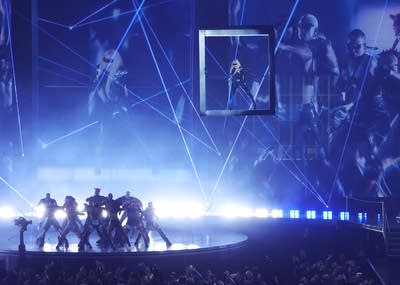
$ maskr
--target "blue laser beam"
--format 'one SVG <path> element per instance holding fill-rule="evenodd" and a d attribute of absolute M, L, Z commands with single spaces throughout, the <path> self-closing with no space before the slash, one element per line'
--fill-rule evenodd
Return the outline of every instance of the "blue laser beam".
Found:
<path fill-rule="evenodd" d="M 21 152 L 21 156 L 23 157 L 25 156 L 23 139 L 22 130 L 21 119 L 19 103 L 19 98 L 17 88 L 17 84 L 15 70 L 14 56 L 13 47 L 13 43 L 11 29 L 10 25 L 12 20 L 8 17 L 10 16 L 8 12 L 9 11 L 8 2 L 9 1 L 5 1 L 6 14 L 7 27 L 9 38 L 10 38 L 9 45 L 10 58 L 11 62 L 13 79 L 13 83 L 15 98 L 16 103 L 18 127 L 20 143 Z"/>
<path fill-rule="evenodd" d="M 143 32 L 155 66 L 157 70 L 160 80 L 164 88 L 166 96 L 172 111 L 176 123 L 182 139 L 184 145 L 190 161 L 195 175 L 204 199 L 207 200 L 207 196 L 202 185 L 196 166 L 194 163 L 189 147 L 187 143 L 180 124 L 179 123 L 178 119 L 176 114 L 170 97 L 162 74 L 159 66 L 152 46 L 141 18 L 139 18 L 139 22 Z M 132 0 L 133 5 L 136 7 L 136 1 Z"/>
<path fill-rule="evenodd" d="M 178 81 L 181 82 L 180 76 L 178 74 L 173 65 L 166 52 L 157 35 L 147 19 L 147 18 L 144 13 L 142 13 L 143 17 L 153 36 L 158 44 L 165 58 Z M 220 153 L 211 135 L 200 116 L 195 106 L 186 89 L 182 83 L 181 86 L 183 91 L 189 101 L 197 117 L 206 133 L 214 147 L 217 153 Z"/>

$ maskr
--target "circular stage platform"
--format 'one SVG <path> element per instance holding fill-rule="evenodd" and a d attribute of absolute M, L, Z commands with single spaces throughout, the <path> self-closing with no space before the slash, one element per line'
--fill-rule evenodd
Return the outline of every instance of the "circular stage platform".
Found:
<path fill-rule="evenodd" d="M 169 248 L 156 231 L 150 231 L 150 245 L 148 249 L 144 249 L 144 244 L 140 243 L 138 248 L 131 246 L 112 251 L 113 250 L 103 250 L 96 246 L 97 235 L 93 234 L 90 239 L 93 249 L 82 252 L 78 252 L 78 238 L 71 232 L 67 237 L 71 245 L 66 249 L 56 250 L 57 238 L 57 233 L 54 229 L 50 229 L 46 236 L 46 241 L 43 249 L 37 247 L 35 243 L 37 232 L 33 227 L 24 233 L 26 250 L 25 255 L 27 258 L 32 257 L 36 258 L 43 257 L 55 258 L 60 257 L 75 257 L 102 258 L 158 256 L 168 256 L 207 253 L 230 249 L 239 248 L 245 245 L 248 239 L 246 235 L 236 232 L 224 229 L 209 228 L 202 226 L 190 227 L 186 224 L 182 224 L 182 229 L 177 225 L 173 228 L 164 227 L 164 230 L 172 244 Z M 19 234 L 18 228 L 12 225 L 8 226 L 3 225 L 0 229 L 4 233 L 0 238 L 0 256 L 13 255 L 18 255 Z M 132 245 L 135 237 L 130 237 Z"/>

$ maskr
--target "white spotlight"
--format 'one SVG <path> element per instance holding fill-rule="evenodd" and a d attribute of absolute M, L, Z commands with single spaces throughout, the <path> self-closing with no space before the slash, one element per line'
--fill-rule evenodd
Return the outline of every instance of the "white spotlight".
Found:
<path fill-rule="evenodd" d="M 44 205 L 41 204 L 39 205 L 35 208 L 35 215 L 36 217 L 41 219 L 42 218 L 44 217 L 46 209 Z"/>
<path fill-rule="evenodd" d="M 6 206 L 4 207 L 0 207 L 0 218 L 3 219 L 8 219 L 15 218 L 17 216 L 16 212 L 11 208 Z"/>
<path fill-rule="evenodd" d="M 66 214 L 64 210 L 60 209 L 58 210 L 56 210 L 54 214 L 55 218 L 58 219 L 65 219 L 67 215 Z"/>

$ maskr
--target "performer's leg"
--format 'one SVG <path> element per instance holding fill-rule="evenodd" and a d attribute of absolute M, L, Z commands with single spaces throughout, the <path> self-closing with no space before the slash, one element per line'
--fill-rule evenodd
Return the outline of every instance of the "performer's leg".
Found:
<path fill-rule="evenodd" d="M 170 247 L 172 244 L 169 240 L 168 238 L 162 230 L 160 226 L 157 224 L 155 224 L 154 227 L 157 231 L 161 237 L 166 243 L 167 247 Z"/>

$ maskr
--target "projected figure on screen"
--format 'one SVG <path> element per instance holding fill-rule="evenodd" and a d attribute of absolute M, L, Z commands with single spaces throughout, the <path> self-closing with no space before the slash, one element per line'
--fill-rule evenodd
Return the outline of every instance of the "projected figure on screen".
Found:
<path fill-rule="evenodd" d="M 123 81 L 124 77 L 128 72 L 123 67 L 123 61 L 121 56 L 117 51 L 110 49 L 104 53 L 100 63 L 99 63 L 96 76 L 93 83 L 93 90 L 89 93 L 88 111 L 90 116 L 94 116 L 102 122 L 113 118 L 114 112 L 128 111 L 127 101 L 128 93 L 126 86 Z"/>
<path fill-rule="evenodd" d="M 400 44 L 399 46 L 400 40 L 400 13 L 399 13 L 395 15 L 390 15 L 390 17 L 393 21 L 393 28 L 395 35 L 395 39 L 393 44 L 391 48 L 391 50 L 395 52 L 397 56 L 398 60 L 400 60 L 400 50 L 399 52 Z M 398 69 L 399 73 L 400 71 L 400 66 Z"/>
<path fill-rule="evenodd" d="M 233 108 L 236 103 L 236 92 L 238 88 L 241 88 L 250 99 L 252 104 L 250 107 L 253 109 L 256 109 L 256 104 L 252 94 L 251 93 L 246 83 L 245 72 L 243 67 L 237 58 L 236 60 L 233 60 L 231 65 L 229 75 L 230 75 L 229 80 L 229 95 L 227 107 L 230 111 Z"/>
<path fill-rule="evenodd" d="M 118 133 L 118 129 L 115 125 L 115 119 L 122 119 L 128 112 L 128 91 L 124 81 L 127 72 L 123 67 L 123 61 L 121 55 L 113 49 L 106 50 L 98 66 L 97 73 L 93 83 L 93 88 L 89 95 L 88 106 L 88 113 L 91 118 L 99 122 L 99 132 L 95 147 L 96 157 L 96 173 L 100 172 L 107 154 L 106 150 L 112 150 L 115 146 L 111 143 L 116 140 L 115 137 Z"/>

